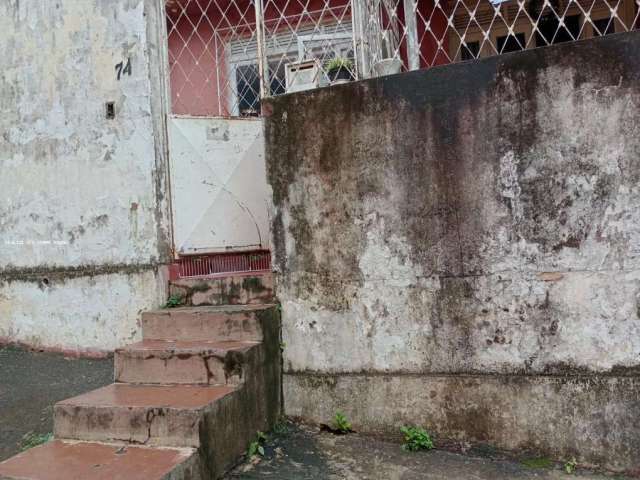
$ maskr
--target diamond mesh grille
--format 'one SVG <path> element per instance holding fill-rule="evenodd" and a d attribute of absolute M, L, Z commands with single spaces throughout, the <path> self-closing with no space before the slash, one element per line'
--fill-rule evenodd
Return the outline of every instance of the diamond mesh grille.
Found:
<path fill-rule="evenodd" d="M 254 116 L 260 114 L 260 98 L 310 88 L 320 87 L 336 81 L 370 77 L 478 58 L 636 29 L 639 25 L 639 0 L 267 0 L 166 0 L 166 9 L 172 112 L 179 115 L 208 116 Z"/>

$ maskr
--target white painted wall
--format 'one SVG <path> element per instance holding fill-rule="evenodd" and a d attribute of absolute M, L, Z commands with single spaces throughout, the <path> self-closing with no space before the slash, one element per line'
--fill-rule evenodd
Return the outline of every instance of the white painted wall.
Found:
<path fill-rule="evenodd" d="M 113 350 L 117 347 L 140 339 L 140 329 L 137 321 L 142 311 L 152 306 L 157 306 L 166 298 L 164 294 L 167 278 L 157 271 L 147 270 L 133 273 L 120 272 L 106 275 L 63 278 L 47 277 L 47 286 L 40 280 L 18 280 L 0 283 L 0 342 L 19 342 L 30 346 L 64 350 L 72 353 L 89 354 Z"/>
<path fill-rule="evenodd" d="M 157 51 L 149 41 L 157 33 L 151 30 L 158 20 L 155 0 L 6 0 L 0 3 L 0 40 L 3 68 L 0 77 L 0 242 L 0 338 L 48 347 L 110 349 L 136 336 L 138 311 L 158 305 L 165 293 L 158 276 L 158 263 L 168 256 L 168 209 L 165 197 L 158 87 Z M 116 119 L 105 119 L 105 102 L 115 102 Z M 116 64 L 130 62 L 130 74 L 123 71 L 118 79 Z M 43 288 L 43 278 L 50 280 Z"/>

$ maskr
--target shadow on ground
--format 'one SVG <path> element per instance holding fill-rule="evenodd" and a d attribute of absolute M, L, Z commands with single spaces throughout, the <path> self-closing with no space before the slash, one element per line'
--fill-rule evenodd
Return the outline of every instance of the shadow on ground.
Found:
<path fill-rule="evenodd" d="M 271 434 L 265 446 L 265 457 L 260 459 L 256 457 L 240 465 L 225 478 L 229 480 L 250 480 L 271 478 L 281 480 L 449 480 L 457 479 L 474 480 L 560 479 L 608 480 L 625 478 L 600 475 L 586 471 L 578 471 L 571 475 L 566 474 L 559 463 L 546 468 L 531 468 L 518 461 L 499 458 L 463 455 L 440 450 L 412 453 L 403 451 L 399 444 L 356 434 L 338 436 L 309 426 L 286 423 L 286 433 Z"/>
<path fill-rule="evenodd" d="M 51 432 L 53 427 L 52 417 L 54 404 L 58 401 L 96 388 L 111 383 L 113 379 L 113 359 L 69 359 L 60 354 L 33 352 L 13 347 L 0 347 L 0 461 L 5 459 L 19 452 L 23 437 L 29 433 L 44 434 Z"/>

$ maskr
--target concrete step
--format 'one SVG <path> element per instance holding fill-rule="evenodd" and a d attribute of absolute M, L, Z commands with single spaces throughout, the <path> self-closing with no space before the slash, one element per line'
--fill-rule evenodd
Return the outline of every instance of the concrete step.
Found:
<path fill-rule="evenodd" d="M 105 442 L 123 442 L 155 446 L 180 447 L 200 447 L 200 428 L 204 415 L 213 407 L 214 403 L 233 394 L 236 389 L 226 386 L 193 386 L 177 385 L 173 386 L 147 385 L 113 384 L 61 402 L 54 406 L 54 433 L 57 438 Z"/>
<path fill-rule="evenodd" d="M 0 479 L 6 480 L 118 480 L 201 480 L 198 453 L 193 449 L 166 449 L 130 446 L 111 445 L 98 443 L 72 442 L 56 440 L 31 449 L 0 463 Z"/>
<path fill-rule="evenodd" d="M 260 348 L 260 342 L 238 341 L 185 341 L 146 340 L 115 350 L 115 382 L 150 384 L 184 384 L 239 385 L 243 380 L 250 363 L 250 355 Z"/>
<path fill-rule="evenodd" d="M 269 273 L 251 275 L 243 274 L 229 274 L 223 277 L 215 278 L 192 278 L 170 281 L 170 294 L 182 296 L 188 306 L 221 305 L 262 304 L 273 303 L 275 296 L 273 275 Z"/>
<path fill-rule="evenodd" d="M 185 307 L 142 312 L 142 331 L 144 339 L 173 340 L 205 340 L 263 341 L 265 329 L 270 327 L 264 323 L 278 324 L 276 306 L 270 304 L 247 306 L 219 306 Z"/>

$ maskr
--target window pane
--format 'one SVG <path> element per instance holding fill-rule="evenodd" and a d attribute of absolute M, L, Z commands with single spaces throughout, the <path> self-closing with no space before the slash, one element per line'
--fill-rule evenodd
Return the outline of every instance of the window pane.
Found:
<path fill-rule="evenodd" d="M 610 17 L 592 21 L 594 25 L 593 34 L 595 36 L 606 35 L 611 34 L 615 32 L 615 28 L 614 23 Z"/>
<path fill-rule="evenodd" d="M 525 43 L 525 38 L 524 33 L 517 33 L 514 35 L 503 36 L 497 38 L 497 48 L 499 53 L 507 53 L 511 52 L 520 51 L 524 49 Z"/>
<path fill-rule="evenodd" d="M 260 85 L 257 64 L 251 65 L 244 65 L 236 67 L 236 84 L 238 100 L 238 111 L 241 116 L 255 116 L 259 114 L 260 101 L 259 100 L 259 91 Z"/>
<path fill-rule="evenodd" d="M 479 50 L 479 41 L 473 42 L 467 42 L 462 44 L 461 53 L 461 60 L 465 61 L 466 60 L 470 60 L 478 58 Z"/>

